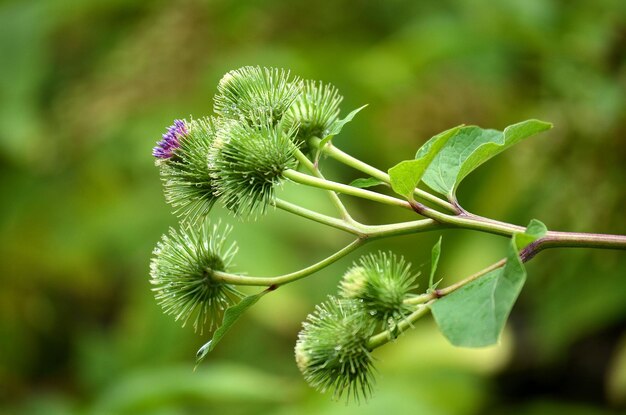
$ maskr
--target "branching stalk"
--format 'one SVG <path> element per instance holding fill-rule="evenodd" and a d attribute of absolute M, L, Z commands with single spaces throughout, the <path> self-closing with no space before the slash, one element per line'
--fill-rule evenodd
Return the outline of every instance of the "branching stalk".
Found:
<path fill-rule="evenodd" d="M 388 174 L 352 156 L 333 146 L 331 142 L 327 142 L 320 151 L 321 151 L 334 159 L 346 165 L 371 176 L 387 184 L 391 182 Z M 452 204 L 436 196 L 421 189 L 415 188 L 415 194 L 417 197 L 443 208 L 452 213 L 458 213 L 458 209 Z M 320 140 L 314 137 L 311 141 L 315 147 L 319 149 Z"/>
<path fill-rule="evenodd" d="M 298 149 L 295 153 L 295 155 L 299 162 L 316 177 L 323 180 L 325 179 L 323 175 L 317 166 L 313 163 Z M 329 197 L 339 212 L 342 218 L 348 221 L 352 220 L 351 216 L 343 203 L 339 198 L 336 192 L 329 189 L 328 193 Z"/>
<path fill-rule="evenodd" d="M 236 285 L 261 286 L 277 287 L 306 277 L 324 268 L 340 259 L 364 244 L 368 240 L 359 238 L 343 248 L 321 261 L 308 267 L 295 272 L 275 277 L 255 277 L 233 274 L 220 271 L 206 270 L 211 273 L 213 281 Z"/>
<path fill-rule="evenodd" d="M 277 198 L 273 203 L 273 205 L 280 209 L 299 216 L 337 229 L 359 236 L 363 234 L 355 226 L 350 224 L 345 220 L 338 219 L 291 203 Z"/>
<path fill-rule="evenodd" d="M 533 258 L 536 254 L 545 249 L 551 248 L 568 247 L 579 247 L 605 249 L 613 249 L 626 250 L 626 236 L 605 234 L 591 234 L 548 231 L 546 235 L 525 247 L 519 254 L 520 258 L 523 262 L 527 262 Z M 411 298 L 405 301 L 406 304 L 421 304 L 447 295 L 494 270 L 504 266 L 506 263 L 506 257 L 446 288 L 439 289 L 417 296 Z"/>
<path fill-rule="evenodd" d="M 371 191 L 315 177 L 290 169 L 283 171 L 283 176 L 297 183 L 328 190 L 332 190 L 336 192 L 358 197 L 385 204 L 392 206 L 401 207 L 407 209 L 412 209 L 411 205 L 407 202 L 403 200 Z"/>

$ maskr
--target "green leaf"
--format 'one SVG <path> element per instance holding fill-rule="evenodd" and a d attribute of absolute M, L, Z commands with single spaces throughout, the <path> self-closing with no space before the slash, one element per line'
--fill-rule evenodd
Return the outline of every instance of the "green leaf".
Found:
<path fill-rule="evenodd" d="M 323 149 L 326 144 L 331 141 L 334 136 L 340 133 L 343 127 L 352 120 L 357 113 L 367 106 L 367 104 L 354 110 L 348 114 L 345 118 L 335 121 L 325 133 L 327 133 L 319 142 L 315 156 L 315 165 L 317 165 Z"/>
<path fill-rule="evenodd" d="M 434 285 L 434 276 L 436 272 L 440 256 L 441 250 L 442 237 L 441 235 L 438 241 L 433 247 L 431 253 L 431 267 L 429 279 L 429 289 L 432 289 Z"/>
<path fill-rule="evenodd" d="M 433 303 L 431 307 L 434 318 L 445 337 L 455 346 L 468 347 L 484 347 L 497 343 L 511 310 L 524 284 L 526 277 L 526 272 L 522 263 L 519 258 L 515 243 L 512 239 L 505 267 L 494 270 Z"/>
<path fill-rule="evenodd" d="M 374 178 L 370 177 L 368 178 L 360 178 L 356 179 L 349 184 L 351 186 L 361 188 L 367 188 L 383 184 L 385 183 L 381 180 Z"/>
<path fill-rule="evenodd" d="M 514 239 L 517 249 L 520 250 L 524 248 L 538 239 L 544 236 L 548 230 L 545 224 L 540 221 L 536 219 L 532 219 L 528 225 L 524 233 L 518 233 L 514 235 Z"/>
<path fill-rule="evenodd" d="M 454 137 L 449 140 L 446 145 L 436 156 L 424 174 L 423 181 L 432 189 L 449 197 L 454 195 L 459 184 L 466 176 L 482 164 L 518 142 L 533 135 L 551 128 L 552 124 L 537 120 L 527 120 L 507 127 L 502 131 L 481 128 L 476 126 L 469 126 L 459 129 Z M 429 151 L 433 138 L 417 151 L 416 158 L 425 156 Z"/>
<path fill-rule="evenodd" d="M 444 147 L 449 139 L 455 136 L 462 127 L 458 126 L 445 131 L 433 137 L 422 147 L 423 152 L 416 155 L 416 159 L 403 161 L 392 167 L 388 170 L 391 186 L 394 191 L 408 199 L 413 201 L 413 193 L 420 180 L 435 157 Z"/>
<path fill-rule="evenodd" d="M 264 295 L 269 291 L 265 290 L 257 294 L 248 296 L 244 298 L 236 304 L 226 309 L 222 323 L 214 333 L 212 339 L 200 347 L 196 355 L 196 367 L 202 362 L 209 352 L 211 352 L 228 331 L 247 309 L 253 305 Z"/>
<path fill-rule="evenodd" d="M 330 136 L 331 137 L 340 133 L 343 127 L 353 119 L 355 115 L 367 106 L 367 104 L 356 109 L 351 112 L 344 118 L 336 121 L 332 124 L 327 133 L 325 139 Z M 320 144 L 320 150 L 322 147 L 322 143 L 324 143 L 324 139 Z"/>

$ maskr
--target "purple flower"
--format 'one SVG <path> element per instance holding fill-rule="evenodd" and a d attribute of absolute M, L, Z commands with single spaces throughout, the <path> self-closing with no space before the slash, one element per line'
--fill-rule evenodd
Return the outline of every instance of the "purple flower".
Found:
<path fill-rule="evenodd" d="M 187 135 L 188 131 L 183 120 L 175 120 L 173 125 L 169 127 L 167 133 L 163 134 L 162 138 L 153 149 L 153 156 L 162 159 L 168 159 L 172 157 L 174 150 L 180 147 L 180 143 L 179 138 Z"/>

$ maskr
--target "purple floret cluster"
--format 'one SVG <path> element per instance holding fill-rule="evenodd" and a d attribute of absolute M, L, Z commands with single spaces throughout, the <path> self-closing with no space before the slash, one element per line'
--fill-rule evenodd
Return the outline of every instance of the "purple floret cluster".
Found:
<path fill-rule="evenodd" d="M 180 147 L 180 142 L 179 140 L 181 136 L 186 136 L 188 133 L 185 123 L 181 120 L 175 120 L 173 125 L 169 127 L 167 133 L 163 134 L 162 138 L 153 149 L 153 156 L 162 159 L 168 159 L 172 157 L 174 150 Z"/>

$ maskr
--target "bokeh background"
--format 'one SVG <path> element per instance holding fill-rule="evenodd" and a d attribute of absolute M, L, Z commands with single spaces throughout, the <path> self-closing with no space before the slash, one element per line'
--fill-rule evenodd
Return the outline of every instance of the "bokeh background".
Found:
<path fill-rule="evenodd" d="M 327 295 L 335 292 L 340 275 L 358 256 L 354 254 L 315 276 L 277 291 L 254 307 L 194 374 L 194 351 L 207 340 L 162 314 L 148 285 L 148 264 L 155 241 L 177 221 L 164 201 L 150 149 L 174 118 L 209 115 L 217 82 L 226 71 L 245 65 L 276 66 L 336 85 L 344 95 L 343 114 L 365 103 L 370 104 L 334 141 L 339 147 L 383 169 L 409 157 L 430 135 L 462 123 L 498 128 L 530 117 L 552 121 L 556 128 L 489 162 L 465 181 L 459 199 L 470 211 L 522 225 L 537 217 L 556 230 L 626 233 L 626 2 L 620 0 L 374 1 L 336 0 L 332 2 L 251 1 L 5 0 L 0 11 L 0 414 L 381 414 L 617 414 L 626 411 L 626 256 L 618 251 L 548 250 L 528 264 L 529 279 L 499 346 L 480 351 L 450 348 L 427 317 L 399 340 L 376 352 L 378 372 L 375 397 L 360 406 L 335 402 L 307 387 L 294 364 L 293 347 L 302 319 Z M 273 275 L 296 270 L 331 253 L 350 239 L 345 235 L 276 210 L 259 222 L 237 223 L 233 235 L 240 245 L 236 268 L 254 275 Z M 441 271 L 449 283 L 500 259 L 507 244 L 503 238 L 465 231 L 445 232 Z M 426 274 L 436 233 L 374 243 L 366 249 L 395 249 Z M 358 218 L 370 224 L 409 219 L 405 213 L 346 198 Z M 321 192 L 286 185 L 284 197 L 332 213 Z M 347 181 L 362 176 L 327 159 L 322 168 L 333 179 Z M 211 215 L 235 223 L 222 209 Z"/>

